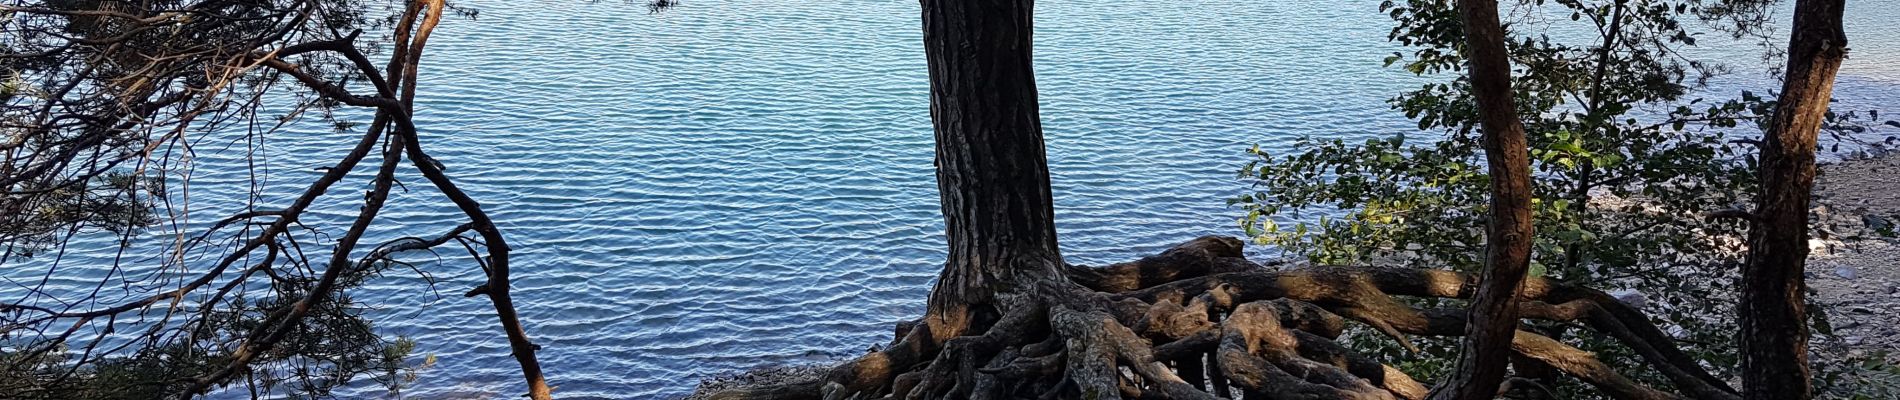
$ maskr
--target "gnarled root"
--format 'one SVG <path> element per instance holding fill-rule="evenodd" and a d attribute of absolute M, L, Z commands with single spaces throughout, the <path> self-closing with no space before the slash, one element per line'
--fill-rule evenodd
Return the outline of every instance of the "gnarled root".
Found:
<path fill-rule="evenodd" d="M 1394 296 L 1459 299 L 1471 296 L 1476 277 L 1451 271 L 1350 266 L 1313 266 L 1274 271 L 1242 259 L 1239 239 L 1205 236 L 1138 261 L 1099 268 L 1065 266 L 1062 278 L 1020 285 L 1007 301 L 938 311 L 900 327 L 897 339 L 889 346 L 834 367 L 825 377 L 808 382 L 726 391 L 712 397 L 727 399 L 866 399 L 1135 398 L 1210 399 L 1243 396 L 1249 399 L 1424 399 L 1430 388 L 1383 362 L 1352 351 L 1336 342 L 1349 320 L 1368 326 L 1411 349 L 1408 336 L 1462 336 L 1466 314 L 1460 309 L 1418 309 Z M 1534 362 L 1585 382 L 1613 399 L 1737 399 L 1735 392 L 1691 359 L 1641 313 L 1600 292 L 1535 277 L 1526 282 L 1521 301 L 1524 318 L 1578 323 L 1624 344 L 1669 379 L 1678 393 L 1645 386 L 1616 372 L 1592 354 L 1539 334 L 1520 330 L 1512 343 L 1520 362 Z M 1548 393 L 1548 389 L 1529 379 L 1512 379 L 1504 385 L 1515 392 Z"/>

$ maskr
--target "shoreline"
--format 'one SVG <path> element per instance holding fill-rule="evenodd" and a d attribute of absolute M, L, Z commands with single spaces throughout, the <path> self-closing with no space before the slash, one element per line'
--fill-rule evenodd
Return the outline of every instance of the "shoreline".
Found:
<path fill-rule="evenodd" d="M 1900 239 L 1880 236 L 1883 224 L 1887 233 L 1900 229 L 1900 156 L 1891 154 L 1885 156 L 1835 160 L 1818 166 L 1812 208 L 1813 220 L 1807 269 L 1808 287 L 1814 292 L 1812 299 L 1824 307 L 1832 329 L 1832 335 L 1815 334 L 1810 342 L 1812 361 L 1836 361 L 1885 353 L 1887 362 L 1900 364 L 1900 308 Z M 797 382 L 822 376 L 835 362 L 761 366 L 749 370 L 702 379 L 684 400 L 710 399 L 710 394 L 723 390 Z"/>
<path fill-rule="evenodd" d="M 1822 306 L 1833 329 L 1833 335 L 1815 335 L 1810 347 L 1816 358 L 1842 359 L 1869 356 L 1885 351 L 1888 363 L 1900 362 L 1900 301 L 1900 240 L 1890 236 L 1900 225 L 1900 157 L 1890 153 L 1886 156 L 1842 160 L 1821 167 L 1816 183 L 1813 211 L 1815 221 L 1807 267 L 1808 287 L 1814 292 L 1812 299 Z"/>

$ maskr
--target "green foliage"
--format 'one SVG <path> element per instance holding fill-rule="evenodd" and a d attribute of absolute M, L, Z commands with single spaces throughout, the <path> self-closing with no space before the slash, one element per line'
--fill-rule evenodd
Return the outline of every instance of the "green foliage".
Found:
<path fill-rule="evenodd" d="M 8 251 L 22 257 L 32 257 L 37 250 L 50 247 L 63 238 L 62 233 L 69 229 L 99 229 L 125 238 L 156 222 L 151 201 L 163 191 L 163 180 L 154 176 L 140 176 L 117 170 L 105 172 L 99 176 L 54 184 L 35 182 L 21 184 L 19 190 L 0 193 L 0 242 L 13 246 Z"/>
<path fill-rule="evenodd" d="M 1714 8 L 1699 1 L 1527 0 L 1518 2 L 1508 27 L 1517 105 L 1531 146 L 1536 233 L 1531 274 L 1643 297 L 1644 308 L 1663 329 L 1676 333 L 1686 351 L 1706 361 L 1720 377 L 1735 369 L 1732 288 L 1744 226 L 1740 220 L 1704 218 L 1702 213 L 1739 207 L 1756 194 L 1754 149 L 1741 133 L 1758 133 L 1764 116 L 1772 114 L 1773 100 L 1744 91 L 1737 99 L 1718 101 L 1684 98 L 1706 77 L 1725 72 L 1720 66 L 1683 58 L 1680 49 L 1695 46 L 1698 34 L 1684 22 L 1738 19 L 1736 1 Z M 1382 7 L 1397 23 L 1389 38 L 1414 50 L 1386 58 L 1385 64 L 1439 80 L 1392 98 L 1392 107 L 1415 121 L 1429 139 L 1408 138 L 1406 133 L 1360 141 L 1302 138 L 1287 155 L 1251 148 L 1255 159 L 1238 174 L 1261 189 L 1232 200 L 1247 212 L 1240 225 L 1253 239 L 1317 263 L 1395 263 L 1473 271 L 1481 267 L 1489 192 L 1476 108 L 1463 67 L 1461 25 L 1450 0 L 1387 1 Z M 1429 376 L 1446 367 L 1427 360 L 1451 355 L 1448 341 L 1422 355 L 1392 354 L 1384 343 L 1357 343 L 1358 348 L 1395 357 L 1407 371 Z M 1640 366 L 1632 353 L 1592 333 L 1571 331 L 1565 341 L 1601 355 L 1610 365 Z M 1668 387 L 1648 368 L 1621 368 L 1635 379 Z M 1535 326 L 1542 331 L 1564 333 L 1560 326 Z M 1558 390 L 1579 392 L 1574 382 Z"/>
<path fill-rule="evenodd" d="M 1863 355 L 1851 356 L 1840 362 L 1820 364 L 1815 374 L 1817 393 L 1827 398 L 1850 400 L 1900 399 L 1900 365 L 1896 365 L 1888 353 L 1881 351 Z"/>
<path fill-rule="evenodd" d="M 91 365 L 75 368 L 69 365 L 70 358 L 63 347 L 52 352 L 34 355 L 17 352 L 0 353 L 0 362 L 11 367 L 0 370 L 0 387 L 20 399 L 144 399 L 161 397 L 163 393 L 176 393 L 176 382 L 189 377 L 194 370 L 189 368 L 177 368 L 181 365 L 202 365 L 202 358 L 179 347 L 172 347 L 165 351 L 148 353 L 152 356 L 103 359 Z M 190 360 L 198 362 L 174 362 L 170 360 Z"/>
<path fill-rule="evenodd" d="M 190 214 L 158 209 L 186 201 L 166 186 L 185 187 L 193 177 L 192 143 L 210 135 L 239 135 L 247 145 L 261 146 L 261 138 L 304 115 L 315 114 L 341 130 L 356 127 L 331 113 L 339 102 L 314 94 L 276 69 L 259 67 L 259 54 L 276 53 L 313 77 L 362 90 L 364 76 L 342 52 L 286 52 L 299 45 L 353 37 L 352 31 L 392 27 L 409 2 L 381 0 L 168 0 L 152 1 L 46 0 L 13 2 L 0 13 L 0 91 L 0 157 L 0 269 L 76 237 L 114 236 L 129 247 L 146 227 L 172 222 L 173 230 L 193 225 L 161 219 Z M 342 266 L 333 292 L 313 296 L 323 265 L 314 265 L 304 248 L 332 238 L 285 210 L 257 213 L 286 204 L 252 204 L 252 208 L 203 232 L 181 232 L 160 257 L 123 257 L 112 262 L 95 290 L 69 293 L 25 284 L 0 309 L 0 398 L 177 398 L 193 381 L 230 368 L 241 346 L 273 331 L 299 302 L 307 299 L 308 314 L 286 330 L 283 338 L 214 384 L 269 397 L 330 397 L 333 389 L 367 375 L 395 391 L 415 380 L 417 366 L 404 363 L 414 342 L 380 337 L 347 293 L 399 262 L 371 262 Z M 257 221 L 276 216 L 297 223 L 276 235 Z M 47 276 L 70 275 L 59 263 L 34 260 Z M 229 243 L 267 243 L 238 255 Z M 230 255 L 229 269 L 202 268 Z M 253 179 L 256 194 L 267 179 Z M 243 232 L 217 231 L 231 225 Z"/>
<path fill-rule="evenodd" d="M 159 1 L 45 0 L 9 2 L 0 18 L 0 112 L 0 180 L 0 256 L 26 255 L 52 246 L 75 232 L 106 231 L 123 234 L 154 222 L 150 208 L 164 202 L 165 180 L 189 174 L 167 174 L 190 164 L 180 143 L 192 131 L 269 131 L 275 121 L 257 118 L 265 93 L 283 90 L 281 77 L 264 69 L 234 67 L 250 64 L 251 55 L 317 36 L 338 35 L 356 29 L 386 24 L 369 13 L 394 3 L 381 0 L 165 0 Z M 314 72 L 349 74 L 349 62 L 341 57 L 307 54 L 296 60 Z M 298 106 L 323 106 L 316 101 Z"/>
<path fill-rule="evenodd" d="M 220 306 L 203 308 L 203 318 L 190 320 L 184 328 L 172 333 L 126 338 L 135 341 L 153 340 L 158 343 L 124 355 L 85 359 L 79 356 L 102 349 L 95 347 L 72 349 L 66 343 L 14 339 L 0 342 L 0 366 L 0 392 L 14 393 L 17 399 L 138 399 L 171 398 L 183 392 L 192 380 L 231 365 L 233 352 L 248 334 L 273 321 L 272 315 L 291 306 L 302 293 L 275 293 L 253 301 L 241 295 Z M 261 354 L 244 369 L 241 391 L 301 398 L 332 398 L 334 390 L 366 375 L 395 394 L 416 379 L 418 371 L 434 364 L 433 355 L 413 366 L 407 361 L 416 343 L 406 337 L 388 341 L 376 334 L 358 306 L 345 297 L 315 303 L 308 317 L 278 345 Z M 362 271 L 345 284 L 356 286 L 370 271 Z M 291 285 L 291 291 L 308 291 L 308 285 Z M 87 346 L 101 346 L 97 339 Z"/>

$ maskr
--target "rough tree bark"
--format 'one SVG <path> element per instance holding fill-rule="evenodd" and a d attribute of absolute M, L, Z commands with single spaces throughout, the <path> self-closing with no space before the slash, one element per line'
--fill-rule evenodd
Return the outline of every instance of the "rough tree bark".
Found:
<path fill-rule="evenodd" d="M 712 393 L 715 399 L 928 399 L 1075 398 L 1250 399 L 1425 399 L 1429 390 L 1399 370 L 1336 343 L 1350 319 L 1409 346 L 1405 335 L 1455 336 L 1464 334 L 1468 312 L 1460 309 L 1421 311 L 1396 297 L 1468 299 L 1481 291 L 1476 277 L 1451 271 L 1350 266 L 1302 266 L 1276 270 L 1244 259 L 1238 238 L 1201 237 L 1140 260 L 1095 268 L 1064 263 L 1057 249 L 1050 188 L 1031 64 L 1032 6 L 1030 0 L 922 0 L 924 39 L 931 81 L 932 116 L 936 132 L 939 188 L 949 244 L 949 256 L 922 318 L 898 325 L 892 342 L 809 380 Z M 1524 307 L 1528 318 L 1579 324 L 1624 343 L 1680 389 L 1697 399 L 1732 400 L 1735 392 L 1701 368 L 1643 315 L 1603 293 L 1533 277 L 1520 292 L 1508 287 L 1492 300 L 1505 310 Z M 1580 349 L 1516 328 L 1516 317 L 1505 317 L 1504 333 L 1492 333 L 1504 351 L 1542 361 L 1617 398 L 1660 398 L 1668 394 L 1634 383 Z M 1482 312 L 1475 316 L 1495 320 L 1500 313 Z M 1520 132 L 1517 158 L 1524 159 Z"/>
<path fill-rule="evenodd" d="M 949 257 L 931 301 L 933 315 L 960 304 L 984 304 L 1016 283 L 1061 278 L 1051 192 L 1038 107 L 1038 97 L 1031 66 L 1031 4 L 1029 0 L 945 1 L 925 0 L 923 6 L 924 39 L 931 84 L 931 110 L 936 139 L 937 178 L 949 245 Z"/>
<path fill-rule="evenodd" d="M 1473 95 L 1477 100 L 1492 191 L 1483 280 L 1469 307 L 1468 324 L 1459 359 L 1452 375 L 1434 394 L 1433 399 L 1480 400 L 1494 398 L 1502 381 L 1511 352 L 1511 345 L 1519 323 L 1517 293 L 1528 271 L 1533 229 L 1528 148 L 1523 126 L 1517 116 L 1511 82 L 1511 71 L 1495 0 L 1460 0 L 1458 4 L 1467 40 L 1466 53 Z"/>
<path fill-rule="evenodd" d="M 1812 398 L 1813 392 L 1808 365 L 1806 313 L 1803 293 L 1805 261 L 1808 254 L 1808 220 L 1818 133 L 1828 108 L 1835 76 L 1845 56 L 1847 43 L 1842 24 L 1845 0 L 1801 0 L 1796 3 L 1785 78 L 1774 115 L 1761 146 L 1761 188 L 1747 241 L 1749 249 L 1740 286 L 1741 357 L 1745 398 L 1795 400 Z"/>

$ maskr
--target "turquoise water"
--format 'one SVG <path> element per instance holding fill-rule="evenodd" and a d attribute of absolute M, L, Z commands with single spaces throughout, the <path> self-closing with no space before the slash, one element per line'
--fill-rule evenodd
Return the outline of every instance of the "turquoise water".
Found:
<path fill-rule="evenodd" d="M 628 2 L 464 0 L 480 17 L 445 22 L 425 56 L 418 111 L 426 145 L 494 216 L 514 244 L 516 301 L 557 393 L 564 398 L 648 398 L 684 395 L 700 378 L 754 367 L 844 358 L 888 339 L 892 323 L 917 316 L 943 253 L 933 171 L 925 70 L 915 1 L 692 1 L 658 16 Z M 1380 63 L 1398 47 L 1383 40 L 1390 24 L 1373 1 L 1321 2 L 1071 0 L 1037 4 L 1036 58 L 1063 251 L 1071 262 L 1095 264 L 1132 259 L 1199 235 L 1239 233 L 1225 200 L 1247 187 L 1233 177 L 1251 144 L 1281 150 L 1301 135 L 1358 139 L 1414 130 L 1413 123 L 1390 111 L 1383 100 L 1421 80 Z M 440 282 L 438 298 L 412 274 L 393 274 L 356 297 L 372 305 L 385 332 L 416 337 L 439 361 L 408 394 L 429 398 L 513 398 L 523 390 L 488 303 L 455 296 L 481 279 L 476 267 L 445 252 L 445 263 L 425 266 Z M 1848 107 L 1900 110 L 1899 3 L 1870 0 L 1850 5 L 1855 52 L 1840 78 L 1838 96 Z M 280 202 L 315 175 L 309 168 L 333 160 L 351 136 L 327 133 L 314 123 L 266 143 L 265 203 Z M 250 175 L 234 164 L 233 137 L 208 135 L 200 146 L 192 215 L 225 216 L 243 203 L 216 188 L 243 187 Z M 433 234 L 454 225 L 453 212 L 413 178 L 415 191 L 397 196 L 378 235 Z M 1756 70 L 1714 82 L 1711 93 L 1768 92 L 1773 82 Z M 118 249 L 105 241 L 86 241 L 73 246 L 65 262 L 83 269 Z M 337 221 L 357 206 L 348 202 L 320 210 L 314 221 Z M 1752 71 L 1753 47 L 1715 54 Z"/>

